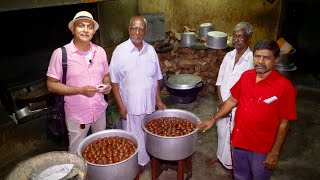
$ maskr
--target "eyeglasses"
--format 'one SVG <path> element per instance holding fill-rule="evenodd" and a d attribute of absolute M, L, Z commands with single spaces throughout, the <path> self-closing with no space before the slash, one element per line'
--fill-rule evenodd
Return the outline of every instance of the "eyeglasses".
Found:
<path fill-rule="evenodd" d="M 140 33 L 145 31 L 145 28 L 137 27 L 130 27 L 132 26 L 129 27 L 130 31 L 136 32 L 136 31 L 140 32 Z"/>
<path fill-rule="evenodd" d="M 241 41 L 245 40 L 245 37 L 243 36 L 232 36 L 232 38 L 231 36 L 232 40 L 236 40 Z"/>
<path fill-rule="evenodd" d="M 254 55 L 254 60 L 260 60 L 261 59 L 270 61 L 268 60 L 272 60 L 272 57 L 270 56 Z"/>

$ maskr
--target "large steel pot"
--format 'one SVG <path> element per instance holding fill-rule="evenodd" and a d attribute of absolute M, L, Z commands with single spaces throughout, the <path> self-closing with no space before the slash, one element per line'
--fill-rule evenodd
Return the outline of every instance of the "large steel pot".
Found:
<path fill-rule="evenodd" d="M 223 49 L 227 48 L 227 34 L 223 32 L 217 31 L 211 31 L 207 33 L 207 37 L 205 45 L 209 48 L 216 49 Z"/>
<path fill-rule="evenodd" d="M 190 103 L 195 101 L 198 93 L 202 90 L 203 86 L 203 82 L 200 76 L 195 75 L 191 74 L 177 74 L 170 77 L 165 81 L 166 89 L 173 95 L 178 97 L 178 102 L 183 103 Z M 188 98 L 188 100 L 184 101 L 186 100 L 179 99 L 179 97 Z"/>
<path fill-rule="evenodd" d="M 207 37 L 207 33 L 211 31 L 213 31 L 213 25 L 210 23 L 202 23 L 199 27 L 199 33 L 198 38 L 200 39 L 202 38 L 206 39 Z"/>
<path fill-rule="evenodd" d="M 188 111 L 183 110 L 179 109 L 168 109 L 164 110 L 158 110 L 151 114 L 146 116 L 142 121 L 142 127 L 146 133 L 146 150 L 153 156 L 159 159 L 171 161 L 181 160 L 186 158 L 190 156 L 195 152 L 196 148 L 197 135 L 198 127 L 192 132 L 186 135 L 173 137 L 169 137 L 161 136 L 154 134 L 147 130 L 145 126 L 151 121 L 158 118 L 165 117 L 176 117 L 185 119 L 197 125 L 200 120 L 196 115 Z"/>
<path fill-rule="evenodd" d="M 95 140 L 99 138 L 118 136 L 126 138 L 132 140 L 137 146 L 137 151 L 127 159 L 123 161 L 117 163 L 111 164 L 103 164 L 105 165 L 90 163 L 92 162 L 87 162 L 88 166 L 88 171 L 87 176 L 89 180 L 126 180 L 131 180 L 135 178 L 137 174 L 139 169 L 138 160 L 138 150 L 140 145 L 137 136 L 129 132 L 123 130 L 115 129 L 111 130 L 106 130 L 95 133 L 90 135 L 83 140 L 80 144 L 77 151 L 78 155 L 82 157 L 82 153 L 85 147 L 89 144 Z"/>
<path fill-rule="evenodd" d="M 190 47 L 196 43 L 196 34 L 193 32 L 186 32 L 182 33 L 180 44 L 180 47 Z"/>

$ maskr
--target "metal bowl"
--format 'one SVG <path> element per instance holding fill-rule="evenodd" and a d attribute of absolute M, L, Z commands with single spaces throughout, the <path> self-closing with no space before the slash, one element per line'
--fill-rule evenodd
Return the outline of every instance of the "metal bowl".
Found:
<path fill-rule="evenodd" d="M 95 140 L 107 137 L 118 136 L 129 139 L 134 142 L 137 146 L 137 151 L 127 159 L 123 161 L 117 163 L 111 164 L 95 164 L 87 161 L 88 167 L 88 179 L 99 180 L 106 180 L 104 179 L 113 180 L 131 180 L 135 178 L 137 174 L 139 169 L 138 160 L 138 150 L 140 145 L 137 136 L 129 132 L 123 130 L 115 129 L 111 130 L 106 130 L 95 133 L 90 135 L 83 140 L 80 144 L 77 151 L 78 155 L 82 157 L 82 153 L 86 146 Z"/>
<path fill-rule="evenodd" d="M 168 137 L 157 135 L 147 130 L 145 126 L 146 125 L 153 120 L 163 117 L 176 117 L 185 119 L 197 125 L 200 120 L 196 115 L 188 111 L 183 110 L 179 109 L 167 109 L 165 110 L 158 110 L 151 114 L 146 116 L 142 121 L 142 127 L 146 133 L 146 150 L 153 156 L 159 159 L 171 161 L 181 160 L 186 158 L 190 156 L 195 152 L 196 148 L 197 135 L 198 127 L 192 132 L 186 135 L 173 137 Z"/>
<path fill-rule="evenodd" d="M 46 169 L 56 165 L 67 164 L 74 164 L 73 169 L 78 170 L 78 175 L 74 178 L 78 180 L 81 180 L 86 179 L 87 167 L 87 165 L 84 159 L 75 154 L 64 151 L 51 151 L 53 152 L 49 152 L 37 155 L 19 163 L 9 174 L 6 178 L 6 180 L 30 180 L 39 179 L 39 174 Z"/>

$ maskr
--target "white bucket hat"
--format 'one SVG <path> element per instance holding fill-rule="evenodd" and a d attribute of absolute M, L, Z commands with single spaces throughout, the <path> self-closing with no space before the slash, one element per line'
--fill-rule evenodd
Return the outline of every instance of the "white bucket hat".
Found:
<path fill-rule="evenodd" d="M 94 28 L 95 32 L 99 27 L 99 24 L 94 20 L 92 15 L 90 15 L 92 14 L 86 11 L 81 11 L 79 12 L 74 16 L 73 20 L 70 21 L 68 25 L 69 28 L 72 32 L 73 30 L 73 26 L 76 21 L 82 19 L 86 19 L 91 20 L 94 24 Z"/>

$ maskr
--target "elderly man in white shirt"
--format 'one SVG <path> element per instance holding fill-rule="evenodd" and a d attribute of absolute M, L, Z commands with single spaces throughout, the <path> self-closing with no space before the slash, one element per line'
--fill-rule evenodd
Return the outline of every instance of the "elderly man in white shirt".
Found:
<path fill-rule="evenodd" d="M 160 81 L 162 77 L 158 58 L 154 48 L 143 40 L 145 34 L 147 23 L 143 17 L 139 16 L 134 16 L 130 21 L 129 32 L 130 38 L 126 41 L 117 46 L 113 53 L 110 65 L 110 75 L 112 83 L 113 93 L 118 106 L 122 121 L 124 130 L 132 132 L 138 137 L 140 144 L 138 155 L 138 164 L 143 167 L 150 161 L 150 159 L 145 147 L 145 133 L 141 126 L 141 122 L 144 117 L 154 111 L 156 106 L 160 109 L 165 109 L 166 107 L 162 102 L 160 96 Z"/>
<path fill-rule="evenodd" d="M 253 69 L 253 54 L 249 47 L 253 32 L 253 28 L 251 24 L 247 22 L 241 22 L 235 26 L 233 30 L 232 43 L 235 49 L 232 51 L 226 54 L 220 67 L 218 76 L 216 84 L 217 88 L 218 108 L 221 108 L 223 104 L 231 95 L 230 90 L 234 84 L 238 81 L 243 72 L 250 69 Z M 221 119 L 216 123 L 217 127 L 218 140 L 217 157 L 211 158 L 206 162 L 210 165 L 220 161 L 221 164 L 227 169 L 232 170 L 232 162 L 230 144 L 230 136 L 234 123 L 234 117 L 236 109 L 235 107 L 229 114 L 229 115 Z"/>

